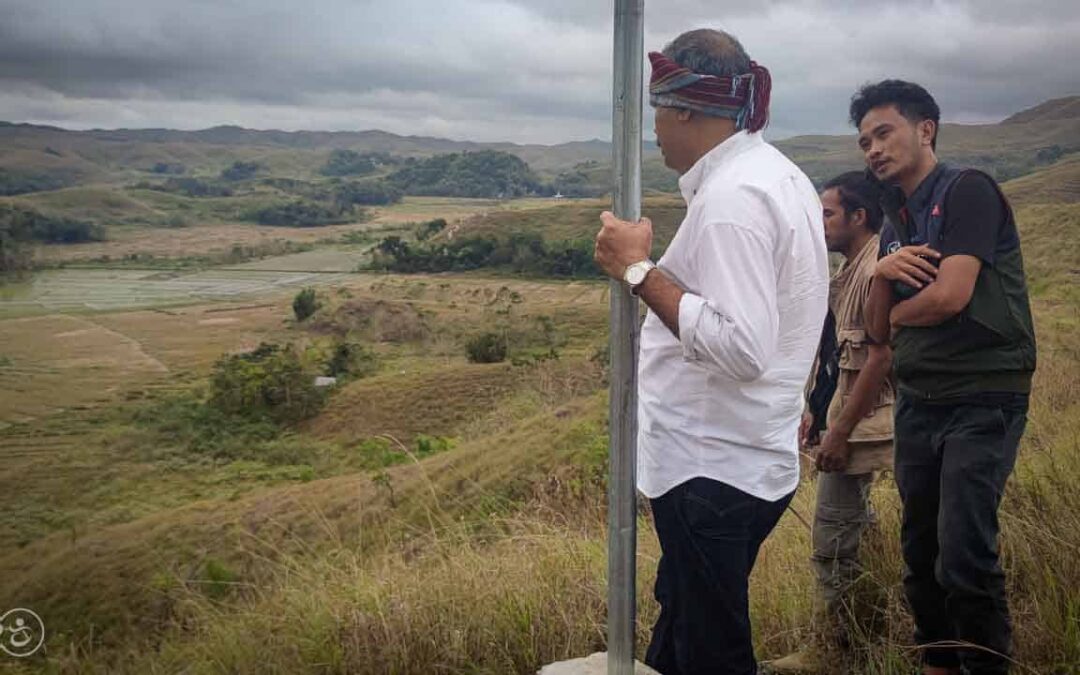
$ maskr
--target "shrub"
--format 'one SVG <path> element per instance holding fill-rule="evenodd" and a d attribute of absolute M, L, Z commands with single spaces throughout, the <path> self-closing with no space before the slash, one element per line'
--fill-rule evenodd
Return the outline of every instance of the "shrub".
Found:
<path fill-rule="evenodd" d="M 101 240 L 105 238 L 105 231 L 102 226 L 90 222 L 47 216 L 34 210 L 0 203 L 0 274 L 4 274 L 29 269 L 31 265 L 31 254 L 27 244 L 32 241 L 51 243 L 76 243 Z"/>
<path fill-rule="evenodd" d="M 326 365 L 326 374 L 333 377 L 363 377 L 373 374 L 378 368 L 377 356 L 374 351 L 367 347 L 355 342 L 342 341 L 335 343 Z"/>
<path fill-rule="evenodd" d="M 9 196 L 41 191 L 56 190 L 76 184 L 76 175 L 69 171 L 38 172 L 0 168 L 0 196 Z"/>
<path fill-rule="evenodd" d="M 476 363 L 496 363 L 504 361 L 507 356 L 507 346 L 505 338 L 497 333 L 486 332 L 473 337 L 466 343 L 466 352 L 469 361 Z"/>
<path fill-rule="evenodd" d="M 338 203 L 364 205 L 384 205 L 399 202 L 402 197 L 401 189 L 382 180 L 367 180 L 365 181 L 341 183 L 335 188 L 335 199 Z"/>
<path fill-rule="evenodd" d="M 448 225 L 446 220 L 442 218 L 438 218 L 422 224 L 417 227 L 416 236 L 418 240 L 425 240 L 444 230 Z"/>
<path fill-rule="evenodd" d="M 292 305 L 296 320 L 302 322 L 314 314 L 318 309 L 320 305 L 314 289 L 309 287 L 302 290 L 295 296 Z"/>
<path fill-rule="evenodd" d="M 278 204 L 254 209 L 243 214 L 241 219 L 256 222 L 262 225 L 278 226 L 311 227 L 349 222 L 360 222 L 367 215 L 362 211 L 354 213 L 351 205 L 336 204 L 331 206 L 325 206 L 317 203 L 301 200 L 296 200 L 283 204 Z"/>
<path fill-rule="evenodd" d="M 178 175 L 186 173 L 186 168 L 184 164 L 180 163 L 157 162 L 150 168 L 150 173 L 161 174 Z"/>
<path fill-rule="evenodd" d="M 320 174 L 328 176 L 361 175 L 375 172 L 381 165 L 391 162 L 390 156 L 380 153 L 359 153 L 355 151 L 344 149 L 336 149 L 331 152 L 325 165 L 320 170 Z"/>
<path fill-rule="evenodd" d="M 169 216 L 162 221 L 162 226 L 169 228 L 183 228 L 188 227 L 190 223 L 183 215 L 178 214 L 174 214 Z"/>
<path fill-rule="evenodd" d="M 215 363 L 211 380 L 211 389 L 208 406 L 228 415 L 253 419 L 264 418 L 277 423 L 292 423 L 314 416 L 322 406 L 324 393 L 314 386 L 314 373 L 305 367 L 295 349 L 290 345 L 282 346 L 271 343 L 262 343 L 253 352 L 224 356 Z"/>
<path fill-rule="evenodd" d="M 253 162 L 235 161 L 232 165 L 221 172 L 221 178 L 230 181 L 237 181 L 246 180 L 252 178 L 258 173 L 260 166 L 257 162 Z"/>
<path fill-rule="evenodd" d="M 537 233 L 515 233 L 505 238 L 488 235 L 457 238 L 451 241 L 412 245 L 397 236 L 386 237 L 377 245 L 371 267 L 404 273 L 425 272 L 462 271 L 483 268 L 503 269 L 524 274 L 579 278 L 597 277 L 601 275 L 593 260 L 594 242 L 590 238 L 567 241 L 547 242 Z"/>
<path fill-rule="evenodd" d="M 135 412 L 135 423 L 155 434 L 154 442 L 147 446 L 152 454 L 161 457 L 168 456 L 178 448 L 202 456 L 223 460 L 251 460 L 274 466 L 294 465 L 309 466 L 328 454 L 326 448 L 321 442 L 306 436 L 292 433 L 267 415 L 256 411 L 235 412 L 223 410 L 212 403 L 198 390 L 183 390 L 158 400 Z"/>
<path fill-rule="evenodd" d="M 437 436 L 431 436 L 424 434 L 418 434 L 414 441 L 415 455 L 420 458 L 447 451 L 453 447 L 451 439 Z"/>

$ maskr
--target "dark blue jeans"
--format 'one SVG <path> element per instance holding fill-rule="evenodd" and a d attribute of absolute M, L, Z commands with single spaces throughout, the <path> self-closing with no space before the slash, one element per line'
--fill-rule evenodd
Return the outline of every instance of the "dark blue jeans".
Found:
<path fill-rule="evenodd" d="M 905 565 L 904 590 L 915 620 L 915 642 L 924 647 L 923 660 L 928 665 L 963 668 L 972 675 L 1008 673 L 1011 650 L 1011 625 L 1005 594 L 1004 575 L 999 563 L 997 538 L 999 533 L 998 510 L 1005 484 L 1015 464 L 1018 444 L 1026 423 L 1027 401 L 1026 395 L 990 395 L 981 399 L 949 404 L 929 403 L 901 393 L 895 408 L 895 474 L 903 506 L 902 548 Z M 935 647 L 934 643 L 970 643 L 971 648 Z"/>
<path fill-rule="evenodd" d="M 651 502 L 654 520 L 662 551 L 655 587 L 655 595 L 661 609 L 644 662 L 663 675 L 755 675 L 757 668 L 752 646 L 748 596 L 748 580 L 761 544 L 776 525 L 794 493 L 772 502 L 757 498 L 726 484 L 705 478 L 693 478 Z"/>

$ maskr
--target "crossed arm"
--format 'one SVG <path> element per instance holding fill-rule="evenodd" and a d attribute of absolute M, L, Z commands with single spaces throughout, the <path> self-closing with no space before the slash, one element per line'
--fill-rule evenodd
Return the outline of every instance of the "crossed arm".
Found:
<path fill-rule="evenodd" d="M 923 256 L 940 258 L 940 253 L 926 246 L 907 246 L 878 261 L 864 313 L 868 332 L 875 342 L 888 344 L 893 328 L 904 326 L 933 326 L 944 322 L 962 311 L 970 301 L 982 263 L 978 257 L 967 255 L 952 255 L 941 260 L 937 268 Z M 896 303 L 892 291 L 892 285 L 897 280 L 922 290 L 912 298 Z"/>

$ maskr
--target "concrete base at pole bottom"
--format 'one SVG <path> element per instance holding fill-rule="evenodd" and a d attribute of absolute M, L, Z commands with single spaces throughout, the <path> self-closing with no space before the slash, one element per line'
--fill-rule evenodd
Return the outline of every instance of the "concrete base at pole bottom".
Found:
<path fill-rule="evenodd" d="M 539 671 L 538 675 L 607 675 L 607 652 L 599 652 L 583 658 L 559 662 L 545 666 Z M 639 662 L 635 662 L 634 675 L 659 675 L 656 671 Z"/>

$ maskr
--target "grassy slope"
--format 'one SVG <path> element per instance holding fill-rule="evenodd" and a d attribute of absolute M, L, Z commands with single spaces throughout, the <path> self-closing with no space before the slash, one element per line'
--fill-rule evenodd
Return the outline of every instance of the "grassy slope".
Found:
<path fill-rule="evenodd" d="M 1040 171 L 1009 181 L 1004 188 L 1014 207 L 1032 204 L 1071 204 L 1080 201 L 1080 153 L 1067 156 L 1054 164 Z"/>
<path fill-rule="evenodd" d="M 133 670 L 193 662 L 212 671 L 222 666 L 253 673 L 252 655 L 273 653 L 272 663 L 283 672 L 307 672 L 315 662 L 327 664 L 331 672 L 422 672 L 463 669 L 475 672 L 529 672 L 544 661 L 587 652 L 602 645 L 603 539 L 602 516 L 592 500 L 574 501 L 572 488 L 554 487 L 556 508 L 541 493 L 491 541 L 480 519 L 470 526 L 451 525 L 439 516 L 416 534 L 420 544 L 402 543 L 379 556 L 346 554 L 302 564 L 301 580 L 278 577 L 280 583 L 255 598 L 251 612 L 223 612 L 208 605 L 197 611 L 200 641 L 179 630 L 157 656 L 134 660 Z M 1032 284 L 1046 288 L 1035 297 L 1042 362 L 1022 457 L 1003 507 L 1003 547 L 1017 632 L 1019 672 L 1068 673 L 1080 665 L 1080 641 L 1077 634 L 1080 570 L 1077 558 L 1080 499 L 1069 485 L 1080 472 L 1080 410 L 1077 406 L 1080 350 L 1075 324 L 1080 302 L 1064 283 L 1080 264 L 1078 250 L 1056 246 L 1064 232 L 1076 232 L 1080 212 L 1073 206 L 1022 208 L 1020 216 Z M 865 605 L 877 611 L 858 624 L 867 632 L 856 640 L 856 662 L 837 661 L 840 672 L 909 673 L 911 654 L 906 648 L 910 626 L 899 597 L 898 502 L 888 481 L 874 489 L 880 527 L 867 539 L 867 574 L 859 588 Z M 789 515 L 765 547 L 755 577 L 753 604 L 759 647 L 764 654 L 778 654 L 794 647 L 812 631 L 806 529 Z M 644 643 L 655 610 L 647 591 L 658 550 L 646 523 L 642 522 L 639 642 Z M 813 498 L 812 482 L 801 489 L 794 509 L 808 516 Z M 274 629 L 285 633 L 292 648 L 284 651 L 262 637 Z M 274 618 L 288 616 L 300 624 Z"/>
<path fill-rule="evenodd" d="M 441 238 L 477 235 L 506 235 L 520 233 L 538 233 L 549 241 L 584 239 L 594 239 L 599 226 L 599 213 L 610 208 L 610 202 L 597 199 L 583 199 L 526 211 L 514 211 L 506 210 L 494 211 L 462 221 L 459 226 L 444 234 Z M 645 197 L 642 207 L 642 213 L 653 221 L 655 245 L 659 247 L 665 246 L 673 236 L 685 214 L 685 207 L 681 199 L 669 195 Z"/>
<path fill-rule="evenodd" d="M 540 370 L 529 385 L 494 402 L 465 394 L 454 402 L 491 411 L 465 424 L 450 411 L 438 410 L 438 394 L 423 408 L 464 439 L 448 453 L 378 474 L 360 473 L 233 494 L 207 492 L 200 502 L 156 511 L 128 522 L 57 533 L 0 558 L 0 605 L 27 604 L 45 612 L 56 631 L 51 641 L 53 667 L 69 672 L 173 672 L 183 664 L 197 672 L 530 672 L 547 660 L 586 652 L 602 645 L 604 562 L 602 488 L 597 479 L 604 449 L 604 399 L 558 368 Z M 1073 486 L 1080 473 L 1080 299 L 1075 290 L 1080 251 L 1075 244 L 1080 218 L 1077 204 L 1040 204 L 1027 190 L 1046 186 L 1061 168 L 1053 166 L 1043 178 L 1004 186 L 1017 202 L 1040 340 L 1040 369 L 1025 448 L 1003 508 L 1004 544 L 1023 672 L 1068 673 L 1080 665 L 1079 499 Z M 790 515 L 765 547 L 755 579 L 753 603 L 759 647 L 765 655 L 782 653 L 807 636 L 811 629 L 807 531 Z M 898 596 L 897 500 L 887 481 L 874 491 L 881 531 L 868 542 L 867 603 L 879 611 L 847 672 L 907 673 L 909 625 Z M 565 326 L 582 314 L 572 303 L 583 294 L 601 318 L 575 337 L 583 350 L 602 328 L 602 301 L 588 285 L 521 284 L 524 297 L 542 299 L 533 311 L 557 315 Z M 367 291 L 471 309 L 452 278 L 367 287 Z M 642 521 L 639 641 L 644 641 L 655 607 L 648 593 L 658 548 Z M 376 394 L 392 380 L 361 381 L 342 394 L 386 404 L 388 421 L 402 399 Z M 141 468 L 147 479 L 124 497 L 136 502 L 146 490 L 176 490 L 176 484 L 151 475 L 154 465 L 109 465 L 118 475 Z M 439 391 L 437 358 L 430 377 L 408 376 L 400 384 Z M 809 515 L 814 487 L 808 482 L 797 496 L 796 511 Z M 327 411 L 331 430 L 347 423 L 348 405 Z M 468 281 L 495 300 L 502 281 Z M 79 443 L 93 431 L 71 428 Z M 472 370 L 455 365 L 445 372 L 466 375 Z M 90 623 L 99 646 L 88 641 Z M 217 473 L 226 486 L 235 476 Z"/>
<path fill-rule="evenodd" d="M 557 487 L 555 499 L 541 497 L 490 543 L 472 529 L 436 520 L 418 533 L 419 545 L 403 544 L 381 556 L 351 555 L 304 564 L 302 580 L 285 580 L 255 600 L 251 612 L 198 611 L 199 641 L 179 630 L 157 657 L 136 659 L 134 669 L 192 662 L 213 671 L 223 663 L 239 672 L 253 672 L 251 655 L 273 653 L 272 663 L 283 672 L 308 672 L 314 663 L 325 663 L 331 672 L 424 672 L 464 669 L 474 673 L 529 672 L 545 661 L 586 652 L 602 645 L 603 541 L 602 518 L 593 501 L 576 502 Z M 1070 673 L 1080 666 L 1078 541 L 1080 500 L 1071 485 L 1080 472 L 1080 347 L 1075 324 L 1080 302 L 1062 283 L 1080 264 L 1076 249 L 1054 246 L 1063 232 L 1076 231 L 1079 212 L 1074 205 L 1021 211 L 1021 223 L 1032 284 L 1046 284 L 1035 303 L 1042 358 L 1023 454 L 1002 509 L 1003 547 L 1018 641 L 1018 673 Z M 889 481 L 876 485 L 874 496 L 880 524 L 866 542 L 867 573 L 858 590 L 870 614 L 860 619 L 854 661 L 836 660 L 838 672 L 909 673 L 912 654 L 907 648 L 910 625 L 899 594 L 898 501 Z M 784 653 L 812 633 L 807 530 L 790 514 L 765 546 L 755 575 L 752 598 L 758 646 L 765 655 Z M 644 643 L 655 608 L 646 590 L 655 568 L 656 544 L 645 521 L 642 525 L 639 643 Z M 801 488 L 794 510 L 808 516 L 813 502 L 813 484 Z M 295 649 L 277 649 L 265 636 L 273 628 L 284 632 Z M 298 627 L 276 618 L 284 615 L 303 623 Z"/>

